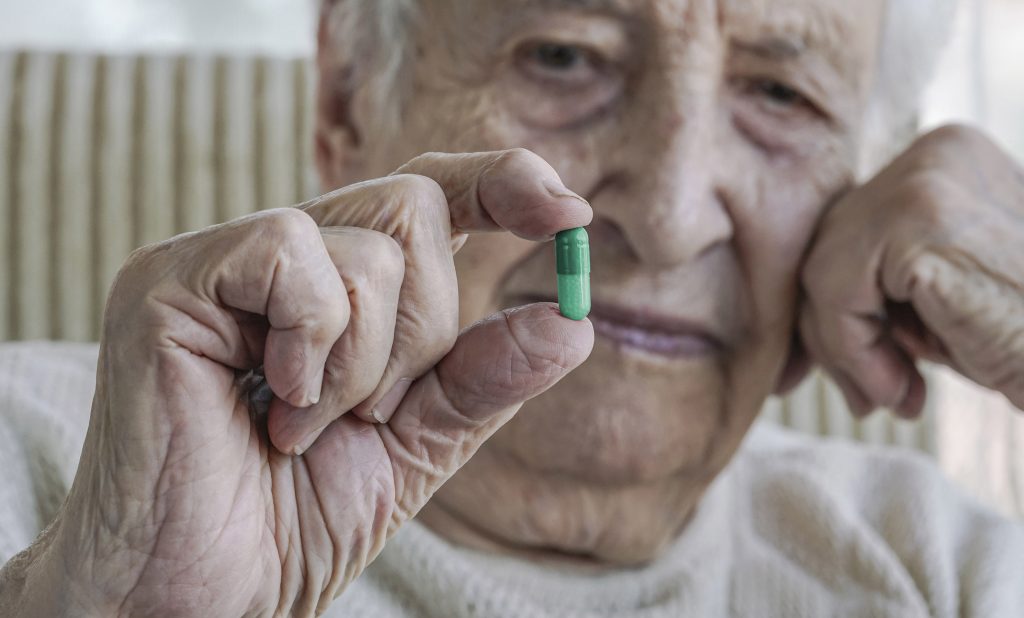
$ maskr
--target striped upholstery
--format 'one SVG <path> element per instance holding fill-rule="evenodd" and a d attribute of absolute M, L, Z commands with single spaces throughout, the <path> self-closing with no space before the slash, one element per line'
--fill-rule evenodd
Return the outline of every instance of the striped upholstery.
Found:
<path fill-rule="evenodd" d="M 121 262 L 134 247 L 265 208 L 291 205 L 311 196 L 309 137 L 312 131 L 312 75 L 307 61 L 236 58 L 113 57 L 52 54 L 0 53 L 0 220 L 5 222 L 0 238 L 0 339 L 34 339 L 95 340 L 106 291 Z"/>
<path fill-rule="evenodd" d="M 311 159 L 313 72 L 307 60 L 192 57 L 126 57 L 0 52 L 0 222 L 0 339 L 96 340 L 106 290 L 125 256 L 137 246 L 265 208 L 290 205 L 312 196 L 316 186 Z M 871 442 L 901 444 L 939 454 L 941 460 L 960 461 L 964 470 L 946 469 L 1008 511 L 1024 509 L 1024 462 L 1014 465 L 1024 451 L 1024 425 L 1007 410 L 959 415 L 966 396 L 944 398 L 947 411 L 931 409 L 922 423 L 903 423 L 881 413 L 864 422 L 852 421 L 835 386 L 816 376 L 787 398 L 768 402 L 764 417 L 810 433 L 847 436 Z M 998 407 L 998 402 L 984 404 L 987 411 Z M 960 439 L 965 430 L 974 442 Z"/>

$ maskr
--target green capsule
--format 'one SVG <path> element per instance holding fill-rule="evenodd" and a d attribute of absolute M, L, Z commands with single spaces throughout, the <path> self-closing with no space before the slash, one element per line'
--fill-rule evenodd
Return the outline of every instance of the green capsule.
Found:
<path fill-rule="evenodd" d="M 559 232 L 555 237 L 557 281 L 559 308 L 563 316 L 573 320 L 584 320 L 591 310 L 590 274 L 591 270 L 590 261 L 589 238 L 585 228 L 576 228 Z"/>

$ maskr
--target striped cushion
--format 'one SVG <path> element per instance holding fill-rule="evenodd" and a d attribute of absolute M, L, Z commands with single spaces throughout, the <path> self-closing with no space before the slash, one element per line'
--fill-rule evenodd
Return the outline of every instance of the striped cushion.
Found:
<path fill-rule="evenodd" d="M 0 240 L 0 339 L 58 339 L 82 341 L 97 340 L 102 307 L 113 276 L 132 248 L 261 209 L 294 204 L 310 196 L 313 73 L 305 60 L 191 57 L 118 57 L 30 53 L 0 53 L 0 220 L 5 221 Z"/>

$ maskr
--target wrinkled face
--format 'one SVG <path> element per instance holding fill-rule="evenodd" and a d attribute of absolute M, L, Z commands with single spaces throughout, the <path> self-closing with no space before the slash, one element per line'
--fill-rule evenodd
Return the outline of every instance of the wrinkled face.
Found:
<path fill-rule="evenodd" d="M 779 378 L 789 352 L 798 293 L 798 265 L 827 201 L 851 181 L 861 117 L 873 75 L 883 0 L 423 0 L 412 82 L 398 138 L 381 144 L 364 135 L 358 171 L 345 169 L 350 156 L 321 145 L 321 166 L 330 185 L 386 173 L 423 151 L 480 151 L 525 146 L 549 160 L 569 187 L 588 199 L 596 212 L 591 235 L 596 346 L 588 362 L 520 412 L 435 499 L 442 509 L 501 540 L 627 561 L 643 560 L 675 535 L 708 483 L 727 462 Z M 555 296 L 553 248 L 494 233 L 471 238 L 456 258 L 464 324 L 502 308 Z M 373 114 L 354 106 L 354 116 Z"/>

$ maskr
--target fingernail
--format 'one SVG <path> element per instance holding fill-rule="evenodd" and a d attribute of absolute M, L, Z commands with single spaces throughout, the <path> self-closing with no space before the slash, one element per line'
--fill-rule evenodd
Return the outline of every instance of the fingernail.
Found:
<path fill-rule="evenodd" d="M 293 448 L 293 456 L 299 456 L 305 453 L 313 444 L 325 429 L 321 428 L 310 433 Z"/>
<path fill-rule="evenodd" d="M 561 186 L 545 181 L 544 186 L 550 195 L 556 198 L 568 198 L 577 200 L 585 204 L 590 205 L 583 197 L 563 186 Z"/>
<path fill-rule="evenodd" d="M 323 375 L 321 372 L 318 376 L 313 378 L 314 382 L 312 388 L 307 392 L 306 397 L 307 405 L 303 407 L 310 407 L 316 405 L 319 401 L 321 397 L 323 384 Z"/>
<path fill-rule="evenodd" d="M 412 383 L 412 379 L 404 378 L 398 381 L 381 399 L 372 409 L 371 414 L 378 423 L 384 424 L 388 422 L 394 414 L 398 406 L 408 391 Z"/>

